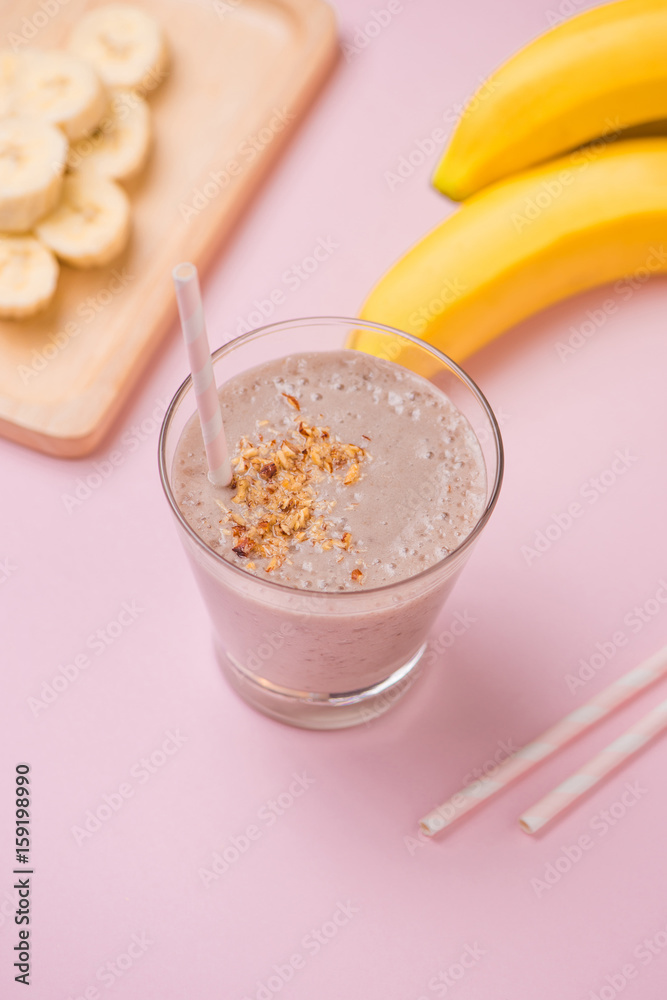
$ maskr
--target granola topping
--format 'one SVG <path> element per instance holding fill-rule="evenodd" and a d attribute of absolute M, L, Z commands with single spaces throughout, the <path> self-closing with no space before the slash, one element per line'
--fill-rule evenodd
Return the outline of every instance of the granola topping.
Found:
<path fill-rule="evenodd" d="M 234 475 L 231 485 L 235 492 L 231 499 L 234 509 L 216 499 L 223 513 L 223 533 L 227 535 L 230 525 L 234 543 L 231 549 L 251 572 L 256 569 L 256 563 L 244 561 L 250 557 L 268 560 L 263 568 L 268 574 L 282 566 L 293 547 L 308 544 L 316 546 L 322 551 L 336 551 L 341 559 L 343 552 L 356 553 L 351 533 L 347 530 L 341 534 L 334 531 L 328 520 L 337 501 L 320 499 L 318 485 L 327 477 L 334 477 L 346 487 L 356 483 L 362 474 L 362 466 L 370 457 L 365 449 L 353 443 L 345 443 L 332 434 L 329 427 L 312 426 L 296 415 L 294 432 L 288 437 L 266 439 L 267 433 L 258 434 L 257 442 L 243 436 L 232 459 Z M 282 392 L 289 405 L 299 412 L 301 408 L 298 399 Z M 356 582 L 362 579 L 361 569 L 351 570 L 351 579 Z M 267 428 L 268 421 L 259 421 L 257 427 Z"/>

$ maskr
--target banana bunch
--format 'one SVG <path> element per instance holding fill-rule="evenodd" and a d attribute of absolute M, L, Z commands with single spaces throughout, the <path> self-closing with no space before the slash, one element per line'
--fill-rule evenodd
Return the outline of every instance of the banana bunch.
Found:
<path fill-rule="evenodd" d="M 142 11 L 128 4 L 111 4 L 84 14 L 72 33 L 67 50 L 0 51 L 0 316 L 11 319 L 30 316 L 47 306 L 55 293 L 60 261 L 78 268 L 102 267 L 123 251 L 129 240 L 131 212 L 128 196 L 118 182 L 135 175 L 145 164 L 151 141 L 150 111 L 142 94 L 155 88 L 167 73 L 167 49 L 159 25 Z"/>
<path fill-rule="evenodd" d="M 465 109 L 433 178 L 437 189 L 464 204 L 406 254 L 384 275 L 363 306 L 361 317 L 413 333 L 460 360 L 509 327 L 562 298 L 638 271 L 667 272 L 667 256 L 662 241 L 667 233 L 667 137 L 623 138 L 625 128 L 635 137 L 644 124 L 667 117 L 667 1 L 663 0 L 617 0 L 579 15 L 547 32 L 513 57 L 486 81 Z M 353 345 L 371 350 L 378 344 L 370 330 L 356 332 Z"/>

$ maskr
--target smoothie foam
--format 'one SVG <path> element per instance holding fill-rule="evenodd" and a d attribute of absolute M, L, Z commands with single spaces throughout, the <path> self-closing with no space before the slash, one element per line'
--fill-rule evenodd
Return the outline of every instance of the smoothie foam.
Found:
<path fill-rule="evenodd" d="M 468 536 L 483 513 L 486 500 L 486 473 L 479 444 L 467 420 L 436 386 L 401 366 L 351 349 L 297 354 L 257 366 L 223 384 L 218 393 L 236 475 L 231 487 L 215 487 L 209 482 L 199 420 L 196 413 L 185 427 L 174 456 L 171 481 L 176 502 L 195 533 L 217 554 L 251 574 L 299 589 L 330 592 L 375 588 L 410 578 L 442 560 Z"/>

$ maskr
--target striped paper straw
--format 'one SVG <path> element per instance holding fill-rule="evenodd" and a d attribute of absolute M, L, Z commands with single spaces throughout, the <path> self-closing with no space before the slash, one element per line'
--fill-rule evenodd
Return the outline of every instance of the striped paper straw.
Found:
<path fill-rule="evenodd" d="M 232 472 L 216 386 L 214 379 L 197 270 L 193 264 L 185 262 L 176 266 L 172 272 L 184 340 L 186 344 L 209 470 L 208 477 L 214 485 L 225 486 L 231 482 Z"/>
<path fill-rule="evenodd" d="M 667 646 L 611 684 L 498 766 L 492 774 L 471 783 L 419 821 L 422 833 L 431 836 L 444 829 L 485 801 L 600 721 L 621 705 L 627 702 L 667 673 Z"/>
<path fill-rule="evenodd" d="M 629 759 L 636 754 L 652 739 L 667 729 L 667 700 L 665 700 L 604 749 L 578 771 L 545 796 L 519 818 L 519 824 L 526 833 L 533 834 L 539 830 L 583 796 L 607 775 L 621 766 Z"/>

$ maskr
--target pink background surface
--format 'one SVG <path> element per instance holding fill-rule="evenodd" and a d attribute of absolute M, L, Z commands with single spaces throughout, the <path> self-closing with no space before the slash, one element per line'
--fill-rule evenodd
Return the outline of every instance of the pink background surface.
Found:
<path fill-rule="evenodd" d="M 508 472 L 498 508 L 433 635 L 438 660 L 404 704 L 371 725 L 336 734 L 294 731 L 254 713 L 227 690 L 214 661 L 205 615 L 162 496 L 156 470 L 157 418 L 187 370 L 182 346 L 174 329 L 116 429 L 94 458 L 57 461 L 0 441 L 3 474 L 0 596 L 3 675 L 0 735 L 0 995 L 27 995 L 13 980 L 13 830 L 11 782 L 17 761 L 31 762 L 33 795 L 32 1000 L 90 997 L 231 1000 L 279 995 L 290 1000 L 457 998 L 461 1000 L 588 1000 L 593 997 L 664 1000 L 667 975 L 664 826 L 665 744 L 656 743 L 542 836 L 530 839 L 517 828 L 518 814 L 659 700 L 655 689 L 434 843 L 414 842 L 417 820 L 506 745 L 519 746 L 664 643 L 667 604 L 643 621 L 634 615 L 667 580 L 664 517 L 667 478 L 664 456 L 667 285 L 655 279 L 625 299 L 609 288 L 572 299 L 516 328 L 467 364 L 502 419 Z M 476 0 L 444 6 L 435 0 L 404 0 L 401 10 L 368 46 L 341 63 L 232 239 L 214 262 L 204 284 L 213 346 L 223 343 L 275 288 L 286 294 L 269 319 L 312 314 L 354 314 L 383 269 L 452 208 L 428 184 L 433 154 L 393 191 L 385 175 L 432 133 L 495 65 L 549 25 L 549 0 Z M 35 715 L 30 700 L 82 651 L 91 663 L 49 706 Z M 521 550 L 576 500 L 584 512 L 542 555 L 529 562 Z M 590 681 L 571 692 L 566 678 L 619 630 L 628 640 Z M 253 824 L 258 838 L 207 888 L 199 872 Z M 610 297 L 619 308 L 564 362 L 556 349 Z M 295 291 L 282 277 L 322 240 L 337 244 L 327 260 Z M 101 485 L 69 512 L 63 498 L 115 450 L 122 458 Z M 74 830 L 123 784 L 132 792 L 94 834 L 77 844 Z M 340 0 L 336 4 L 345 41 L 383 5 Z M 114 641 L 97 652 L 86 643 L 134 601 L 135 611 Z M 629 455 L 625 469 L 603 493 L 591 482 L 613 463 L 617 450 Z M 456 614 L 469 616 L 470 628 L 451 645 L 448 629 Z M 270 978 L 296 954 L 302 957 L 288 982 Z M 159 751 L 169 731 L 187 738 L 168 756 Z M 565 856 L 584 834 L 590 847 L 574 864 Z M 313 780 L 298 798 L 289 793 L 294 773 Z M 124 957 L 134 935 L 145 940 L 129 964 Z M 636 788 L 632 805 L 619 804 L 629 782 Z M 313 931 L 337 932 L 316 948 Z M 151 775 L 139 762 L 154 755 Z"/>

